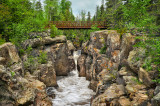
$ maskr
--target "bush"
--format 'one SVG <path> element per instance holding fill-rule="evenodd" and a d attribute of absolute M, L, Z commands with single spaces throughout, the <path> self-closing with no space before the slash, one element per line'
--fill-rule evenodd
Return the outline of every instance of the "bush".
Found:
<path fill-rule="evenodd" d="M 0 45 L 4 44 L 5 42 L 5 40 L 0 38 Z"/>
<path fill-rule="evenodd" d="M 58 29 L 55 25 L 52 25 L 51 28 L 51 35 L 49 35 L 53 38 L 57 36 L 58 35 L 62 34 L 63 33 L 59 30 Z"/>
<path fill-rule="evenodd" d="M 47 62 L 47 53 L 45 52 L 40 52 L 40 54 L 38 58 L 38 63 L 42 64 L 46 64 Z"/>

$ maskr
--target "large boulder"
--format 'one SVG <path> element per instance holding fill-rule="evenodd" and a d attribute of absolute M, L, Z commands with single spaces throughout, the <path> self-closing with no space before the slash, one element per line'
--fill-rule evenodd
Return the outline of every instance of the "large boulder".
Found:
<path fill-rule="evenodd" d="M 39 74 L 39 80 L 43 82 L 47 87 L 57 87 L 58 86 L 56 80 L 56 73 L 54 67 L 54 66 L 50 60 L 48 63 L 49 64 L 43 64 L 39 66 L 39 71 L 40 69 Z"/>
<path fill-rule="evenodd" d="M 143 64 L 143 59 L 144 59 L 146 55 L 145 54 L 146 50 L 143 48 L 134 48 L 129 54 L 127 61 L 128 61 L 129 66 L 132 70 L 134 72 L 137 74 L 138 74 L 139 69 Z"/>
<path fill-rule="evenodd" d="M 121 42 L 120 52 L 121 50 L 120 55 L 120 61 L 121 63 L 123 59 L 127 59 L 131 50 L 133 50 L 133 44 L 134 46 L 136 39 L 135 41 L 135 36 L 134 36 L 129 33 L 125 33 L 127 34 L 123 34 Z"/>
<path fill-rule="evenodd" d="M 124 95 L 125 95 L 125 89 L 123 85 L 112 84 L 110 87 L 108 87 L 106 91 L 102 94 L 98 96 L 93 100 L 92 105 L 93 106 L 97 106 L 102 103 L 106 103 L 106 104 L 112 101 L 113 100 L 118 98 Z"/>
<path fill-rule="evenodd" d="M 151 87 L 154 83 L 151 78 L 147 71 L 142 68 L 140 68 L 138 73 L 139 81 L 143 82 L 146 86 Z"/>
<path fill-rule="evenodd" d="M 61 42 L 65 43 L 66 41 L 66 37 L 64 36 L 60 36 L 53 38 L 49 37 L 39 38 L 31 39 L 27 39 L 29 40 L 24 41 L 22 45 L 25 50 L 27 47 L 37 48 L 36 47 L 44 45 L 49 45 L 59 43 L 63 43 Z"/>
<path fill-rule="evenodd" d="M 78 63 L 79 71 L 79 76 L 81 77 L 85 77 L 86 75 L 86 66 L 85 68 L 86 55 L 82 54 L 78 59 Z"/>
<path fill-rule="evenodd" d="M 21 61 L 21 59 L 20 59 L 16 48 L 15 45 L 14 45 L 11 43 L 6 43 L 2 45 L 0 45 L 0 64 L 5 65 L 9 65 L 9 66 L 15 63 L 17 63 Z"/>

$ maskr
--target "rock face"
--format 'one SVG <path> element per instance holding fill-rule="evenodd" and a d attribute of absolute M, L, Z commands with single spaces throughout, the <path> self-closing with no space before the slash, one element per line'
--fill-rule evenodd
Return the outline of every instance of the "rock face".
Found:
<path fill-rule="evenodd" d="M 15 46 L 12 44 L 10 43 L 6 43 L 0 46 L 0 64 L 4 65 L 8 65 L 20 62 L 20 57 L 19 59 L 18 53 Z"/>
<path fill-rule="evenodd" d="M 33 76 L 29 74 L 28 75 L 28 76 L 23 77 L 23 74 L 18 70 L 23 70 L 22 66 L 22 62 L 18 55 L 17 51 L 14 45 L 10 43 L 7 43 L 0 46 L 1 51 L 0 52 L 0 56 L 4 58 L 5 62 L 4 63 L 0 65 L 0 104 L 2 106 L 9 106 L 26 105 L 30 105 L 35 103 L 34 99 L 36 96 L 38 91 L 46 97 L 46 99 L 41 101 L 46 102 L 47 106 L 52 106 L 52 104 L 49 99 L 46 93 L 45 92 L 46 85 L 38 80 L 33 79 Z"/>
<path fill-rule="evenodd" d="M 156 76 L 156 72 L 157 73 L 156 69 L 154 70 L 148 71 L 141 67 L 145 67 L 143 65 L 148 58 L 151 58 L 145 55 L 146 50 L 142 48 L 133 47 L 133 45 L 139 41 L 135 37 L 129 33 L 124 33 L 126 34 L 120 35 L 117 31 L 111 30 L 106 30 L 102 31 L 99 31 L 91 33 L 90 40 L 82 44 L 82 57 L 78 59 L 79 71 L 85 73 L 86 79 L 91 80 L 90 84 L 90 88 L 94 90 L 96 94 L 93 98 L 92 102 L 92 106 L 110 106 L 108 105 L 115 106 L 151 106 L 149 105 L 158 106 L 159 104 L 159 92 L 158 87 L 157 87 L 155 95 L 154 93 L 153 95 L 155 84 L 152 80 L 157 77 Z M 104 54 L 101 54 L 102 49 Z"/>
<path fill-rule="evenodd" d="M 34 32 L 31 38 L 33 37 L 35 39 L 31 39 L 27 40 L 21 45 L 25 52 L 21 54 L 21 58 L 18 54 L 18 51 L 15 46 L 11 43 L 6 43 L 0 46 L 0 96 L 0 105 L 3 106 L 16 106 L 20 105 L 27 106 L 52 106 L 52 104 L 51 99 L 47 96 L 46 91 L 46 87 L 58 87 L 57 83 L 56 78 L 57 75 L 62 76 L 66 76 L 70 70 L 74 69 L 75 67 L 73 58 L 71 54 L 71 50 L 75 50 L 72 48 L 75 48 L 71 44 L 71 42 L 68 44 L 65 36 L 61 36 L 53 38 L 51 38 L 46 35 L 42 36 L 42 38 L 37 38 Z"/>
<path fill-rule="evenodd" d="M 56 73 L 53 65 L 51 61 L 49 61 L 48 64 L 44 64 L 40 65 L 39 70 L 40 70 L 39 73 L 39 77 L 40 81 L 44 82 L 45 85 L 49 87 L 51 87 L 56 86 L 54 87 L 58 86 L 56 80 Z"/>

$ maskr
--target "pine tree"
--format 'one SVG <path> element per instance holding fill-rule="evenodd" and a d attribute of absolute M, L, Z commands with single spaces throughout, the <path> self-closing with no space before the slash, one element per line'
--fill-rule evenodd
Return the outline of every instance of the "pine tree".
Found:
<path fill-rule="evenodd" d="M 89 11 L 88 13 L 87 17 L 88 15 L 87 21 L 90 22 L 91 20 L 91 15 Z"/>

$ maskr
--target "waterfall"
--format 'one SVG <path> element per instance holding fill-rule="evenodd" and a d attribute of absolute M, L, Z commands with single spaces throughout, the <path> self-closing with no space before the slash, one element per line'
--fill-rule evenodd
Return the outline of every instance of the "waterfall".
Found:
<path fill-rule="evenodd" d="M 89 84 L 89 80 L 88 82 L 85 77 L 78 77 L 77 62 L 78 58 L 81 54 L 81 51 L 79 50 L 73 53 L 74 60 L 76 65 L 76 69 L 70 72 L 68 76 L 66 77 L 61 77 L 63 76 L 57 77 L 57 82 L 59 87 L 58 89 L 54 88 L 52 88 L 52 92 L 54 92 L 55 96 L 55 97 L 52 102 L 53 102 L 53 106 L 90 106 L 90 100 L 93 95 L 95 95 L 95 94 L 92 90 L 88 88 Z"/>

